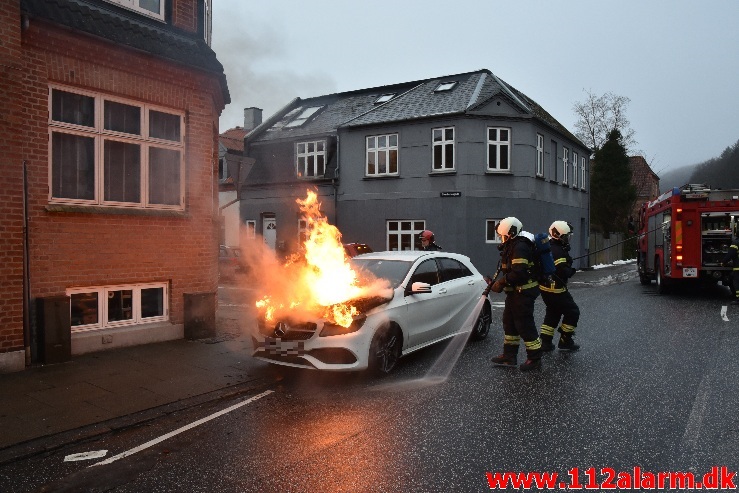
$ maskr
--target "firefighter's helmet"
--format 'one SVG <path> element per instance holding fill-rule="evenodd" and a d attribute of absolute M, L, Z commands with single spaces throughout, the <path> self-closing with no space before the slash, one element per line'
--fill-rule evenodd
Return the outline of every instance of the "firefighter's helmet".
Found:
<path fill-rule="evenodd" d="M 513 217 L 508 217 L 502 220 L 501 220 L 496 229 L 497 233 L 502 239 L 503 244 L 508 241 L 508 240 L 517 236 L 521 232 L 522 228 L 522 224 L 517 218 Z"/>
<path fill-rule="evenodd" d="M 434 241 L 434 234 L 432 231 L 428 230 L 423 230 L 419 235 L 420 239 L 432 242 Z"/>
<path fill-rule="evenodd" d="M 550 236 L 554 239 L 561 240 L 567 243 L 570 233 L 571 235 L 573 229 L 571 224 L 565 221 L 559 220 L 553 222 L 549 228 L 549 232 Z"/>

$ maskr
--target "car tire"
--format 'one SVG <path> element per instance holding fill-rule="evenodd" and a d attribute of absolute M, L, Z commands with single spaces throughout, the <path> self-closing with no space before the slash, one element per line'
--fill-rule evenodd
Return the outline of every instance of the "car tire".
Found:
<path fill-rule="evenodd" d="M 370 372 L 380 376 L 389 374 L 396 366 L 401 354 L 402 346 L 402 334 L 397 326 L 389 325 L 384 325 L 379 328 L 374 335 L 370 347 L 368 364 Z"/>
<path fill-rule="evenodd" d="M 470 337 L 470 341 L 479 341 L 486 338 L 490 330 L 492 319 L 492 313 L 490 305 L 487 301 L 483 304 L 479 317 L 472 329 Z"/>

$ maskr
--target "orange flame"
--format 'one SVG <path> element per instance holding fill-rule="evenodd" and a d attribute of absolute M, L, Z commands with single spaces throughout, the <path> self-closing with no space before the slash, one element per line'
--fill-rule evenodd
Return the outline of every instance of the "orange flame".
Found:
<path fill-rule="evenodd" d="M 273 272 L 269 275 L 278 277 L 279 283 L 275 282 L 270 287 L 270 293 L 263 296 L 256 304 L 265 319 L 270 322 L 282 317 L 304 316 L 322 318 L 344 327 L 349 327 L 359 310 L 350 302 L 379 289 L 387 289 L 389 285 L 386 281 L 376 282 L 369 286 L 360 286 L 357 274 L 353 269 L 344 250 L 339 230 L 328 222 L 321 212 L 317 194 L 309 190 L 306 198 L 296 200 L 306 224 L 306 236 L 301 252 L 292 256 L 277 272 Z"/>

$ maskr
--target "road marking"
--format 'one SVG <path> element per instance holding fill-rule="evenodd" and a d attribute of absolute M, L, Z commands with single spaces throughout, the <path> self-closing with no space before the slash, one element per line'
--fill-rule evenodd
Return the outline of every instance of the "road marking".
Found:
<path fill-rule="evenodd" d="M 101 458 L 108 454 L 108 450 L 97 450 L 99 451 L 94 451 L 79 453 L 68 455 L 64 458 L 64 462 L 77 461 L 88 460 Z"/>
<path fill-rule="evenodd" d="M 729 320 L 727 316 L 727 306 L 722 306 L 721 313 L 720 313 L 723 320 L 728 322 Z"/>
<path fill-rule="evenodd" d="M 274 392 L 271 390 L 267 390 L 244 401 L 222 410 L 157 438 L 143 444 L 139 446 L 107 459 L 88 466 L 90 467 L 109 464 L 122 458 L 124 458 L 139 452 L 181 433 L 189 430 L 241 407 L 251 403 Z"/>

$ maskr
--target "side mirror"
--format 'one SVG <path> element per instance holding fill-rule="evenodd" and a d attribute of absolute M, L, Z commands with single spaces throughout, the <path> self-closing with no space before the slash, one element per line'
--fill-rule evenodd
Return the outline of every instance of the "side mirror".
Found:
<path fill-rule="evenodd" d="M 413 294 L 430 293 L 432 292 L 432 288 L 430 284 L 421 282 L 415 282 L 411 284 L 410 290 L 406 289 L 406 295 Z"/>

